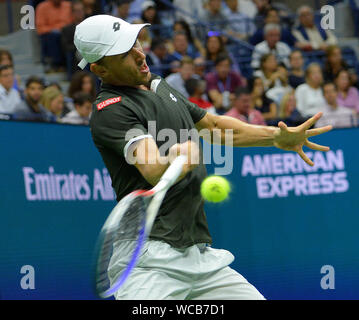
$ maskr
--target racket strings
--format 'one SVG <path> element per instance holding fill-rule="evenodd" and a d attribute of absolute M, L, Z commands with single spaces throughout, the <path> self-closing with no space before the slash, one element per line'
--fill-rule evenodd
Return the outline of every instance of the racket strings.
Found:
<path fill-rule="evenodd" d="M 122 218 L 119 222 L 117 226 L 117 231 L 115 235 L 115 241 L 120 240 L 136 240 L 144 222 L 146 213 L 145 210 L 145 202 L 143 197 L 136 197 L 131 203 Z"/>

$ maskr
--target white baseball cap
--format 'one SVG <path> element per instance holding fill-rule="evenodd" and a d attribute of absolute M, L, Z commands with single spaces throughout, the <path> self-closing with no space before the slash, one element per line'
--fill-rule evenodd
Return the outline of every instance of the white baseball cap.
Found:
<path fill-rule="evenodd" d="M 76 26 L 74 38 L 74 43 L 77 49 L 83 58 L 78 65 L 82 69 L 84 69 L 88 63 L 93 63 L 99 60 L 105 56 L 111 56 L 125 53 L 133 47 L 140 31 L 144 27 L 151 24 L 131 24 L 119 18 L 108 15 L 96 15 L 88 18 Z"/>

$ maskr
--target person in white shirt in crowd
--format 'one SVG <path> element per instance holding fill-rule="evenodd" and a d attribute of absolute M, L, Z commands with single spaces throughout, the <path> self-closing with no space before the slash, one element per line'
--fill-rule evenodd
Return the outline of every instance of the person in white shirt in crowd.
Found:
<path fill-rule="evenodd" d="M 300 49 L 307 51 L 316 50 L 326 50 L 329 45 L 333 45 L 337 44 L 337 39 L 335 35 L 329 30 L 324 30 L 320 25 L 315 22 L 313 9 L 306 5 L 299 7 L 297 12 L 299 20 L 299 26 L 293 29 L 292 32 L 297 41 L 296 46 Z"/>
<path fill-rule="evenodd" d="M 262 56 L 260 60 L 260 69 L 254 72 L 253 75 L 254 77 L 258 77 L 262 79 L 264 87 L 265 92 L 266 91 L 271 88 L 276 87 L 281 87 L 282 83 L 280 79 L 281 78 L 281 74 L 278 70 L 278 63 L 274 54 L 270 53 L 267 53 Z"/>
<path fill-rule="evenodd" d="M 338 92 L 334 84 L 330 82 L 323 84 L 324 97 L 326 102 L 324 106 L 323 112 L 323 116 L 320 118 L 316 124 L 316 128 L 325 125 L 331 125 L 336 128 L 340 128 L 356 126 L 357 123 L 356 114 L 355 112 L 345 107 L 338 105 L 337 96 Z"/>
<path fill-rule="evenodd" d="M 293 89 L 289 84 L 288 71 L 286 67 L 282 64 L 279 64 L 277 69 L 278 77 L 281 83 L 281 85 L 273 87 L 266 92 L 267 97 L 274 101 L 277 105 L 278 106 L 280 106 L 282 98 L 284 97 L 284 95 L 288 93 L 293 91 Z"/>
<path fill-rule="evenodd" d="M 181 61 L 180 64 L 179 72 L 170 74 L 166 79 L 166 82 L 172 87 L 178 91 L 188 99 L 189 95 L 185 87 L 185 82 L 189 79 L 193 77 L 195 77 L 194 74 L 194 64 L 193 59 L 187 56 L 184 56 Z"/>
<path fill-rule="evenodd" d="M 291 50 L 289 46 L 283 42 L 280 41 L 281 33 L 281 29 L 279 25 L 275 24 L 267 24 L 264 28 L 264 38 L 266 39 L 255 46 L 253 51 L 251 64 L 252 68 L 257 69 L 260 67 L 260 61 L 261 57 L 265 54 L 270 53 L 274 54 L 278 62 L 284 63 L 289 68 L 289 62 L 288 58 L 291 52 Z"/>
<path fill-rule="evenodd" d="M 73 100 L 75 108 L 75 109 L 66 114 L 61 120 L 60 118 L 60 122 L 64 123 L 80 125 L 87 125 L 89 124 L 89 120 L 92 109 L 92 98 L 89 94 L 82 92 L 77 92 L 74 96 Z"/>
<path fill-rule="evenodd" d="M 0 113 L 9 115 L 13 114 L 17 105 L 21 102 L 21 98 L 19 92 L 13 88 L 14 80 L 14 68 L 10 65 L 1 65 L 0 68 Z"/>
<path fill-rule="evenodd" d="M 323 78 L 321 67 L 318 63 L 310 63 L 306 70 L 305 75 L 306 82 L 298 86 L 295 93 L 296 98 L 297 102 L 297 108 L 303 117 L 311 116 L 323 110 L 325 104 L 325 100 L 323 94 L 321 86 L 322 86 Z"/>
<path fill-rule="evenodd" d="M 255 26 L 252 19 L 247 16 L 239 11 L 239 4 L 238 0 L 225 0 L 226 6 L 223 11 L 226 16 L 229 23 L 228 31 L 227 33 L 232 36 L 238 39 L 245 41 L 251 36 L 253 35 L 256 30 Z"/>

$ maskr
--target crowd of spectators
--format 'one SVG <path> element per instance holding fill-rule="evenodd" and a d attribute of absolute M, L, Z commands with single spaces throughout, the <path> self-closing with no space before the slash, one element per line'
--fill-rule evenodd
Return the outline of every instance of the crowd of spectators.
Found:
<path fill-rule="evenodd" d="M 331 124 L 336 127 L 356 126 L 359 109 L 358 77 L 356 71 L 345 62 L 336 36 L 329 30 L 324 30 L 315 18 L 315 13 L 310 6 L 303 5 L 294 14 L 283 4 L 266 0 L 171 0 L 177 10 L 175 15 L 166 14 L 171 9 L 160 1 L 140 0 L 106 0 L 106 7 L 101 7 L 102 1 L 90 0 L 43 0 L 36 3 L 36 29 L 41 45 L 41 60 L 45 68 L 45 80 L 34 75 L 22 80 L 14 71 L 14 62 L 10 51 L 0 50 L 0 113 L 2 119 L 9 118 L 17 120 L 56 122 L 87 125 L 100 82 L 88 70 L 79 71 L 77 64 L 80 60 L 73 43 L 73 39 L 76 26 L 89 16 L 103 13 L 114 15 L 132 23 L 152 23 L 152 28 L 143 28 L 138 38 L 147 57 L 147 62 L 152 72 L 164 77 L 168 83 L 192 102 L 212 113 L 223 114 L 257 125 L 276 125 L 281 120 L 292 126 L 298 125 L 320 110 L 324 114 L 318 125 Z M 58 83 L 47 83 L 46 74 L 54 72 L 66 72 L 69 85 L 66 93 Z M 236 50 L 241 46 L 250 49 L 251 58 L 247 64 L 251 72 L 244 73 Z M 318 52 L 325 56 L 321 62 L 306 61 L 305 54 L 309 52 Z"/>

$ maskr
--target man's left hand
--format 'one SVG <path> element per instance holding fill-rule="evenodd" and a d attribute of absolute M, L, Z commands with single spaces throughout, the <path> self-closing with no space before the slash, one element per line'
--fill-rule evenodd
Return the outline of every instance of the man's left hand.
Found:
<path fill-rule="evenodd" d="M 327 126 L 319 128 L 310 129 L 319 119 L 322 115 L 321 111 L 315 115 L 299 126 L 295 127 L 288 127 L 282 120 L 278 124 L 279 130 L 275 135 L 274 142 L 274 146 L 280 149 L 297 152 L 300 156 L 308 165 L 313 166 L 314 164 L 304 152 L 302 147 L 305 146 L 311 149 L 321 151 L 328 151 L 331 149 L 329 147 L 316 144 L 309 141 L 308 142 L 308 138 L 314 136 L 322 134 L 327 132 L 331 130 L 332 126 Z"/>

